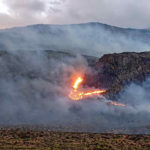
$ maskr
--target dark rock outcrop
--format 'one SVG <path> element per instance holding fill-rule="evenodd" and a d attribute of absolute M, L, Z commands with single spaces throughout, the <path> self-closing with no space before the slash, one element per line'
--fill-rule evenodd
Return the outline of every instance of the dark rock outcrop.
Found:
<path fill-rule="evenodd" d="M 96 77 L 96 79 L 93 84 L 97 87 L 103 88 L 107 89 L 107 94 L 105 94 L 109 97 L 112 97 L 117 94 L 128 84 L 132 82 L 139 82 L 144 81 L 144 80 L 150 73 L 150 52 L 134 53 L 136 52 L 125 52 L 127 53 L 123 53 L 115 54 L 117 53 L 104 55 L 101 59 L 100 57 L 99 61 L 96 64 L 96 68 L 95 66 L 97 73 L 95 79 Z"/>

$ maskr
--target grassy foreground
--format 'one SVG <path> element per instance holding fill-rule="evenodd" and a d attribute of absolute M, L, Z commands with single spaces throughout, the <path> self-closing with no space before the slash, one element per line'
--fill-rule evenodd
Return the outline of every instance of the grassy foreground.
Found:
<path fill-rule="evenodd" d="M 60 132 L 44 131 L 27 130 L 21 129 L 20 129 L 1 129 L 0 132 L 0 149 L 5 149 L 9 150 L 16 149 L 32 149 L 55 150 L 59 149 L 63 150 L 74 150 L 78 149 L 85 150 L 100 149 L 98 150 L 109 149 L 117 150 L 119 149 L 123 150 L 128 149 L 142 149 L 140 150 L 146 149 L 150 149 L 150 135 L 131 135 L 111 134 L 104 134 L 84 133 Z"/>

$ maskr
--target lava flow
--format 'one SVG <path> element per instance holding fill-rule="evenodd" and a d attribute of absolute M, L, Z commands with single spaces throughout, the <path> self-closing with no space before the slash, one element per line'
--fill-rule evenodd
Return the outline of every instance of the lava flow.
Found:
<path fill-rule="evenodd" d="M 73 85 L 73 89 L 71 90 L 69 94 L 69 98 L 73 100 L 83 100 L 81 99 L 86 98 L 90 96 L 101 94 L 106 92 L 106 90 L 89 90 L 91 91 L 80 90 L 78 89 L 80 84 L 83 82 L 83 78 L 79 77 L 75 80 L 75 81 Z"/>
<path fill-rule="evenodd" d="M 83 78 L 79 77 L 78 77 L 73 84 L 72 89 L 69 94 L 69 96 L 68 94 L 69 98 L 75 101 L 77 101 L 81 100 L 90 96 L 92 96 L 105 93 L 107 91 L 105 90 L 97 90 L 99 89 L 87 91 L 83 90 L 85 89 L 80 90 L 82 89 L 79 89 L 79 85 L 83 82 Z M 118 106 L 125 107 L 126 105 L 124 104 L 111 101 L 112 102 L 108 101 L 110 102 L 105 102 L 109 105 Z"/>

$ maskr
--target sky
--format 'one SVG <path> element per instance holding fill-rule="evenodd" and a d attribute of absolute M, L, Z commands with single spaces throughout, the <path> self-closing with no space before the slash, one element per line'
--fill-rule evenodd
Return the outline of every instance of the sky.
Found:
<path fill-rule="evenodd" d="M 8 28 L 18 26 L 22 26 L 34 24 L 72 24 L 76 23 L 95 22 L 99 22 L 111 25 L 128 28 L 150 28 L 150 18 L 149 20 L 150 12 L 150 0 L 0 0 L 0 28 Z"/>

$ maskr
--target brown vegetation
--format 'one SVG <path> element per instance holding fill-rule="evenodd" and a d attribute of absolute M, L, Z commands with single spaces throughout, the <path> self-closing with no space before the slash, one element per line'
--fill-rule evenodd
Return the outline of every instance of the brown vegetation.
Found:
<path fill-rule="evenodd" d="M 111 149 L 115 150 L 116 149 L 125 149 L 123 150 L 130 149 L 149 149 L 150 147 L 150 135 L 131 135 L 111 134 L 104 134 L 84 133 L 63 132 L 55 132 L 43 130 L 44 131 L 40 130 L 39 131 L 35 130 L 31 130 L 27 129 L 27 130 L 19 128 L 14 129 L 8 128 L 10 129 L 1 129 L 0 132 L 0 149 L 8 149 L 6 150 L 13 149 L 62 149 L 66 149 L 64 150 L 71 149 L 92 149 Z"/>

